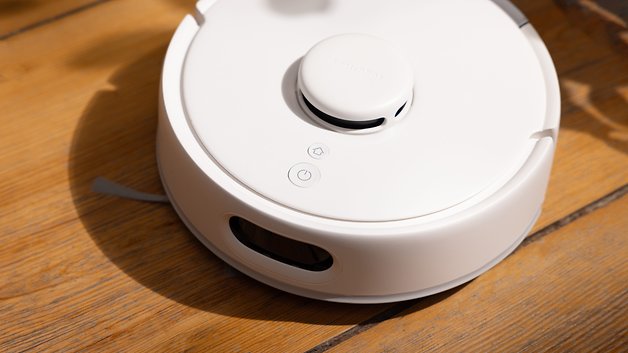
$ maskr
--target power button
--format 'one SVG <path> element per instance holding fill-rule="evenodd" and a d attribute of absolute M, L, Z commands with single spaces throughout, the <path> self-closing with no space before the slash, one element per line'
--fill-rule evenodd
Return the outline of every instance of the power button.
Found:
<path fill-rule="evenodd" d="M 293 184 L 299 187 L 306 188 L 311 186 L 317 182 L 321 178 L 320 172 L 317 167 L 311 164 L 307 163 L 299 163 L 290 168 L 288 173 L 288 177 Z"/>

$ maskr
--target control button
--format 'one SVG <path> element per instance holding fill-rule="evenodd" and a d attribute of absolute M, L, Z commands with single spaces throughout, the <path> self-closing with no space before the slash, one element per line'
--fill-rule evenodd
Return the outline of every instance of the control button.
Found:
<path fill-rule="evenodd" d="M 312 177 L 312 173 L 308 170 L 302 169 L 297 172 L 297 178 L 301 181 L 305 181 L 303 182 L 309 181 Z"/>
<path fill-rule="evenodd" d="M 300 163 L 293 166 L 289 171 L 288 176 L 291 182 L 295 185 L 299 187 L 306 188 L 311 186 L 319 180 L 321 176 L 320 172 L 317 167 L 311 164 L 307 163 Z"/>
<path fill-rule="evenodd" d="M 326 157 L 329 153 L 329 149 L 326 145 L 317 143 L 316 144 L 312 144 L 308 149 L 308 153 L 312 158 L 317 159 L 322 159 Z"/>

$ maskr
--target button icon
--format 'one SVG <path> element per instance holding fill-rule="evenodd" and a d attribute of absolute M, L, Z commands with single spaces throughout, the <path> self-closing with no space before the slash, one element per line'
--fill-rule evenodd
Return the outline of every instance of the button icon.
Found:
<path fill-rule="evenodd" d="M 321 156 L 325 153 L 324 152 L 321 147 L 317 147 L 313 149 L 312 150 L 312 154 L 313 154 L 320 157 Z"/>
<path fill-rule="evenodd" d="M 312 177 L 312 173 L 309 171 L 305 169 L 302 169 L 297 172 L 297 176 L 299 180 L 304 181 L 309 181 Z"/>
<path fill-rule="evenodd" d="M 329 149 L 326 145 L 318 143 L 314 144 L 312 144 L 308 149 L 308 153 L 312 158 L 317 159 L 322 159 L 326 157 L 329 153 Z"/>
<path fill-rule="evenodd" d="M 320 172 L 317 167 L 311 164 L 307 163 L 299 163 L 290 168 L 288 174 L 289 180 L 295 185 L 299 187 L 306 188 L 311 186 L 319 180 L 321 176 Z"/>

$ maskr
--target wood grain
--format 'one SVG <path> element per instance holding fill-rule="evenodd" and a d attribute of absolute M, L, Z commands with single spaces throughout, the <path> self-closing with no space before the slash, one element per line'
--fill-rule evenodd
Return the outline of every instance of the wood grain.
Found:
<path fill-rule="evenodd" d="M 383 306 L 348 306 L 307 300 L 271 289 L 236 273 L 206 250 L 184 227 L 170 208 L 93 195 L 89 190 L 89 182 L 98 174 L 147 191 L 162 192 L 154 158 L 154 143 L 159 73 L 166 45 L 187 8 L 169 1 L 103 3 L 96 11 L 87 11 L 33 33 L 26 33 L 2 43 L 4 81 L 0 83 L 1 107 L 10 113 L 1 116 L 5 128 L 0 131 L 0 172 L 1 216 L 0 279 L 1 315 L 0 330 L 0 351 L 41 350 L 183 350 L 260 350 L 273 346 L 282 351 L 300 351 L 382 311 Z M 74 40 L 53 51 L 43 46 L 50 38 L 72 32 Z M 106 26 L 115 17 L 118 26 Z"/>
<path fill-rule="evenodd" d="M 296 352 L 311 348 L 394 306 L 388 305 L 358 306 L 323 303 L 282 293 L 236 273 L 210 253 L 193 238 L 168 206 L 141 203 L 96 195 L 89 191 L 89 182 L 99 175 L 148 192 L 162 193 L 154 157 L 158 80 L 165 49 L 178 22 L 192 8 L 193 1 L 159 0 L 107 2 L 0 41 L 0 204 L 0 351 L 149 351 L 271 351 Z M 628 71 L 621 53 L 613 44 L 598 40 L 569 20 L 568 11 L 546 0 L 526 1 L 531 18 L 553 54 L 564 87 L 567 79 L 575 83 L 563 90 L 563 124 L 543 216 L 535 229 L 544 226 L 628 183 L 628 155 L 623 133 L 628 125 L 625 101 Z M 511 281 L 509 274 L 491 277 L 494 283 Z"/>
<path fill-rule="evenodd" d="M 628 181 L 628 94 L 628 62 L 624 45 L 618 45 L 613 33 L 606 36 L 591 36 L 591 28 L 595 18 L 585 22 L 571 20 L 582 10 L 560 1 L 520 1 L 512 1 L 524 11 L 545 42 L 552 56 L 558 73 L 561 86 L 562 104 L 561 128 L 555 159 L 555 163 L 543 212 L 535 230 L 547 224 L 549 219 L 556 219 L 567 213 L 571 213 L 590 200 L 591 192 L 605 194 Z M 604 164 L 612 160 L 614 165 L 607 170 Z M 624 9 L 620 16 L 628 17 L 628 9 Z M 590 179 L 592 174 L 599 174 L 600 178 Z M 599 19 L 599 27 L 605 27 L 603 20 Z M 598 159 L 598 152 L 605 156 Z M 589 17 L 593 15 L 580 14 Z"/>
<path fill-rule="evenodd" d="M 332 352 L 414 352 L 418 351 L 475 352 L 503 351 L 508 352 L 544 352 L 548 351 L 571 352 L 608 352 L 625 350 L 628 345 L 628 266 L 628 239 L 626 235 L 628 228 L 628 197 L 624 197 L 608 206 L 584 217 L 548 236 L 525 245 L 493 269 L 437 303 L 433 303 L 440 295 L 419 301 L 416 305 L 396 317 L 346 341 L 330 350 Z"/>
<path fill-rule="evenodd" d="M 5 38 L 35 27 L 40 26 L 48 22 L 57 20 L 67 15 L 93 6 L 108 0 L 65 0 L 61 1 L 39 0 L 0 0 L 0 38 Z"/>

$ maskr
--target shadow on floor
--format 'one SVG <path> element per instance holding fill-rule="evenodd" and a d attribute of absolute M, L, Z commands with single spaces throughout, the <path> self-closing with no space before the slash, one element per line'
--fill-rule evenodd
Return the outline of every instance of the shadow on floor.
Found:
<path fill-rule="evenodd" d="M 187 306 L 228 316 L 252 318 L 256 319 L 324 324 L 356 324 L 391 305 L 353 305 L 329 303 L 301 298 L 273 289 L 240 274 L 218 259 L 188 232 L 170 206 L 137 202 L 94 194 L 89 189 L 90 182 L 99 175 L 131 187 L 148 192 L 162 193 L 154 152 L 157 115 L 159 80 L 162 62 L 171 33 L 146 33 L 143 38 L 160 44 L 151 49 L 129 48 L 137 53 L 131 61 L 126 54 L 95 58 L 92 50 L 82 54 L 69 64 L 80 70 L 90 66 L 115 65 L 120 66 L 109 79 L 111 87 L 96 93 L 85 110 L 75 131 L 70 154 L 69 174 L 74 202 L 80 218 L 93 240 L 107 257 L 125 273 L 142 285 L 165 297 Z M 401 304 L 400 311 L 411 307 L 415 311 L 437 303 L 456 293 L 459 288 L 421 300 Z M 120 41 L 114 38 L 97 44 L 103 53 L 119 50 Z M 608 134 L 586 131 L 601 139 L 608 139 Z M 565 128 L 576 128 L 569 122 L 565 122 Z"/>
<path fill-rule="evenodd" d="M 390 306 L 386 305 L 354 305 L 330 303 L 302 298 L 273 289 L 238 273 L 212 254 L 187 230 L 169 205 L 138 202 L 95 194 L 90 189 L 90 184 L 95 177 L 101 176 L 140 190 L 163 194 L 155 159 L 155 136 L 156 132 L 159 80 L 163 58 L 171 33 L 142 34 L 142 38 L 153 40 L 158 37 L 161 45 L 138 55 L 134 61 L 119 68 L 109 79 L 111 88 L 97 92 L 85 110 L 75 131 L 71 148 L 69 175 L 75 206 L 87 231 L 101 250 L 114 264 L 140 284 L 167 298 L 188 306 L 229 316 L 281 321 L 304 322 L 322 324 L 355 324 Z M 125 44 L 114 39 L 101 42 L 98 46 L 102 51 L 118 50 L 117 46 Z M 83 70 L 91 63 L 90 54 L 68 64 Z M 93 60 L 94 66 L 113 65 L 122 57 L 113 55 L 107 63 L 97 56 Z M 431 298 L 429 302 L 443 300 L 454 291 Z"/>
<path fill-rule="evenodd" d="M 598 58 L 596 63 L 584 62 L 570 70 L 565 70 L 566 67 L 574 67 L 573 57 L 553 55 L 559 75 L 563 100 L 563 113 L 576 112 L 561 121 L 561 127 L 586 133 L 606 143 L 609 147 L 628 155 L 628 59 L 628 2 L 623 0 L 600 0 L 594 1 L 554 0 L 569 24 L 580 31 L 578 41 L 568 39 L 559 35 L 545 37 L 546 43 L 550 51 L 557 50 L 573 53 L 584 50 L 593 51 Z M 595 66 L 600 67 L 593 74 L 580 69 Z M 589 42 L 586 49 L 581 46 L 584 41 Z M 542 33 L 544 28 L 536 28 Z"/>

